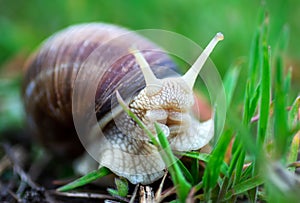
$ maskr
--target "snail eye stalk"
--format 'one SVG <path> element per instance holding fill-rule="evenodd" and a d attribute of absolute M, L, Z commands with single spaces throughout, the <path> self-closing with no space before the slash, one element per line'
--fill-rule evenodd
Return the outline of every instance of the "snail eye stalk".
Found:
<path fill-rule="evenodd" d="M 224 39 L 224 37 L 222 33 L 217 33 L 213 39 L 210 42 L 201 54 L 197 59 L 195 63 L 192 66 L 182 77 L 182 78 L 188 85 L 192 90 L 196 80 L 196 79 L 204 64 L 208 58 L 212 51 L 219 41 L 220 41 Z"/>
<path fill-rule="evenodd" d="M 153 85 L 161 85 L 161 81 L 157 78 L 156 77 L 150 67 L 150 66 L 140 51 L 136 50 L 130 50 L 130 51 L 134 56 L 136 60 L 142 71 L 144 78 L 146 82 L 146 86 Z"/>

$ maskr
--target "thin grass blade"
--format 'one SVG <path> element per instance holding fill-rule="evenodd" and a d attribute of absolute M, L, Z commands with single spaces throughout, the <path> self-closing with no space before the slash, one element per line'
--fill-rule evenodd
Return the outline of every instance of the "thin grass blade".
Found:
<path fill-rule="evenodd" d="M 226 96 L 226 100 L 227 110 L 229 106 L 230 106 L 234 91 L 236 87 L 239 74 L 240 70 L 240 68 L 239 66 L 235 66 L 235 67 L 229 69 L 229 70 L 226 74 L 224 78 L 224 80 L 223 84 L 225 89 Z"/>
<path fill-rule="evenodd" d="M 246 192 L 264 183 L 264 179 L 260 176 L 255 176 L 255 177 L 248 179 L 247 180 L 236 185 L 230 190 L 228 192 L 226 195 L 225 199 L 229 199 L 233 196 L 235 196 Z"/>
<path fill-rule="evenodd" d="M 209 195 L 212 190 L 216 185 L 220 174 L 221 168 L 224 158 L 227 148 L 231 140 L 232 136 L 232 132 L 230 131 L 225 131 L 227 132 L 223 133 L 215 147 L 207 164 L 206 170 L 205 171 L 203 177 L 204 190 L 206 195 L 206 199 L 208 200 L 210 199 Z"/>
<path fill-rule="evenodd" d="M 112 173 L 111 172 L 111 171 L 105 167 L 102 167 L 97 170 L 91 172 L 76 180 L 72 182 L 57 189 L 57 191 L 61 192 L 65 192 L 71 190 L 72 190 L 81 186 L 83 186 L 100 178 L 105 176 Z"/>
<path fill-rule="evenodd" d="M 169 143 L 160 126 L 155 122 L 156 123 L 154 123 L 158 138 L 160 144 L 163 150 L 162 152 L 161 150 L 162 158 L 168 163 L 166 163 L 177 191 L 177 194 L 180 201 L 184 202 L 188 195 L 191 189 L 191 187 L 190 183 L 186 180 L 174 155 L 170 147 Z"/>

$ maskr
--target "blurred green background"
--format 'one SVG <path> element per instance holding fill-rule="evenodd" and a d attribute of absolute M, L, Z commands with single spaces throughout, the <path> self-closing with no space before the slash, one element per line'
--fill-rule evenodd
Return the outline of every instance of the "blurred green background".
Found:
<path fill-rule="evenodd" d="M 284 26 L 288 26 L 290 30 L 290 40 L 286 55 L 287 67 L 293 66 L 293 84 L 294 94 L 298 94 L 298 90 L 300 75 L 300 50 L 298 38 L 300 34 L 300 2 L 296 0 L 268 0 L 264 1 L 258 0 L 241 1 L 235 0 L 218 1 L 204 0 L 151 0 L 146 1 L 138 0 L 22 0 L 0 0 L 0 131 L 9 127 L 22 126 L 23 113 L 19 94 L 20 82 L 22 78 L 22 65 L 27 56 L 46 38 L 55 32 L 69 25 L 86 22 L 107 22 L 123 26 L 133 30 L 150 28 L 170 30 L 184 35 L 197 43 L 201 46 L 205 46 L 214 34 L 220 31 L 225 35 L 225 39 L 222 43 L 214 52 L 211 57 L 219 70 L 222 77 L 233 64 L 242 62 L 241 69 L 247 69 L 247 63 L 252 38 L 257 28 L 258 14 L 264 5 L 270 16 L 270 43 L 273 52 L 280 33 Z M 248 71 L 241 71 L 240 81 L 243 87 L 243 78 Z M 238 91 L 235 96 L 239 98 Z"/>

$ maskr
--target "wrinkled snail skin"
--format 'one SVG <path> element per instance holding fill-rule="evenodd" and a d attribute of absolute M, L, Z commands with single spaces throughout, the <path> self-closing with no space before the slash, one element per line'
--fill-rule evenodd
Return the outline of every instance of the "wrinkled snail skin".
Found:
<path fill-rule="evenodd" d="M 154 122 L 158 122 L 167 136 L 173 150 L 182 151 L 196 150 L 207 144 L 213 136 L 213 121 L 211 120 L 201 123 L 189 113 L 194 101 L 192 89 L 197 76 L 207 58 L 217 42 L 224 38 L 219 32 L 205 49 L 190 70 L 182 77 L 174 76 L 175 65 L 172 61 L 158 46 L 146 39 L 133 33 L 123 41 L 122 36 L 130 31 L 110 24 L 93 23 L 74 26 L 66 29 L 49 38 L 36 53 L 31 56 L 26 65 L 26 73 L 23 88 L 23 96 L 29 124 L 34 133 L 45 146 L 60 156 L 67 154 L 75 157 L 83 152 L 83 148 L 77 136 L 72 117 L 72 96 L 74 89 L 74 84 L 78 73 L 88 57 L 100 47 L 99 55 L 91 62 L 101 69 L 105 67 L 105 72 L 98 84 L 95 99 L 95 109 L 98 123 L 108 144 L 100 144 L 96 142 L 91 142 L 89 148 L 99 153 L 97 159 L 101 166 L 105 166 L 118 175 L 127 178 L 130 182 L 148 184 L 153 182 L 163 175 L 163 171 L 166 167 L 157 150 L 150 142 L 143 130 L 126 114 L 121 110 L 115 98 L 117 90 L 123 98 L 129 100 L 129 109 L 137 115 L 154 134 Z M 105 65 L 113 56 L 121 56 L 109 66 Z M 79 167 L 85 168 L 83 172 L 93 169 L 85 166 L 85 157 Z M 91 137 L 95 136 L 92 129 L 91 133 L 86 135 Z M 111 112 L 118 112 L 114 119 Z M 113 42 L 115 38 L 121 38 L 121 40 Z M 135 49 L 129 51 L 128 46 Z M 117 125 L 116 120 L 122 121 Z"/>

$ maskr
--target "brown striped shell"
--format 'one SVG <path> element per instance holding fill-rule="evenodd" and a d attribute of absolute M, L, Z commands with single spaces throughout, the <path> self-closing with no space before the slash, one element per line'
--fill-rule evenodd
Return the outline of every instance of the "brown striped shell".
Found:
<path fill-rule="evenodd" d="M 83 63 L 94 50 L 108 41 L 129 32 L 128 30 L 113 25 L 98 23 L 93 23 L 73 26 L 59 32 L 46 40 L 36 53 L 32 55 L 25 65 L 26 72 L 23 85 L 23 94 L 26 112 L 29 125 L 33 132 L 44 145 L 49 149 L 59 155 L 68 156 L 75 156 L 82 153 L 83 149 L 77 136 L 74 126 L 72 116 L 72 103 L 71 99 L 75 78 Z M 99 118 L 110 110 L 110 96 L 118 85 L 126 86 L 126 91 L 130 92 L 142 89 L 145 85 L 142 75 L 132 55 L 126 55 L 111 66 L 110 71 L 105 74 L 99 84 L 96 97 L 97 107 L 97 116 Z M 151 65 L 159 64 L 166 64 L 172 68 L 176 67 L 166 55 L 155 52 L 149 52 L 144 55 Z M 141 50 L 148 49 L 159 48 L 146 39 L 136 34 L 131 34 L 127 42 L 133 44 L 139 43 L 138 45 Z M 122 44 L 119 44 L 120 47 L 109 47 L 108 53 L 103 53 L 103 57 L 109 57 L 113 53 L 117 54 Z M 153 70 L 162 75 L 167 70 Z"/>

